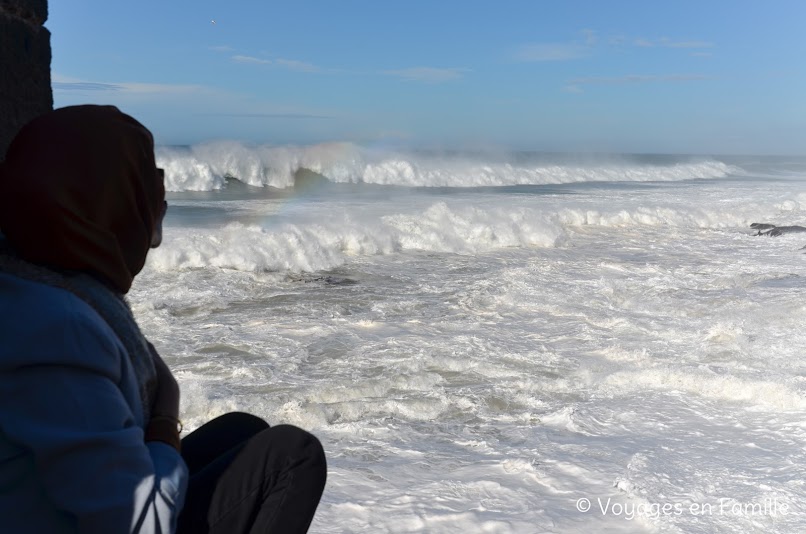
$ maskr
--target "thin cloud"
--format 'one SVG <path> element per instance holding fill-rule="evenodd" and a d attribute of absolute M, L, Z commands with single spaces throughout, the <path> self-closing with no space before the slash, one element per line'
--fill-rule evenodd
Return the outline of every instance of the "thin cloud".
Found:
<path fill-rule="evenodd" d="M 234 55 L 230 58 L 236 63 L 249 64 L 271 64 L 272 62 L 271 60 L 249 56 L 239 55 Z"/>
<path fill-rule="evenodd" d="M 412 81 L 430 83 L 441 83 L 461 78 L 468 69 L 462 68 L 444 68 L 422 67 L 415 67 L 406 69 L 381 71 L 382 74 L 397 77 L 408 81 Z"/>
<path fill-rule="evenodd" d="M 52 89 L 62 91 L 120 91 L 121 85 L 113 84 L 94 82 L 64 82 L 54 81 L 52 84 Z"/>
<path fill-rule="evenodd" d="M 198 116 L 241 118 L 245 121 L 258 120 L 313 121 L 334 119 L 338 117 L 336 112 L 330 113 L 326 110 L 286 107 L 254 98 L 253 96 L 209 86 L 197 85 L 179 85 L 133 82 L 113 82 L 86 80 L 63 76 L 55 72 L 52 76 L 55 97 L 64 105 L 85 102 L 90 97 L 81 90 L 94 91 L 91 100 L 99 104 L 109 104 L 118 106 L 125 110 L 143 110 L 144 115 L 153 114 L 158 108 L 154 104 L 169 104 L 176 113 Z"/>
<path fill-rule="evenodd" d="M 598 36 L 596 31 L 591 29 L 582 29 L 582 33 L 585 37 L 585 44 L 588 46 L 595 46 L 598 42 Z"/>
<path fill-rule="evenodd" d="M 301 61 L 284 59 L 276 59 L 274 62 L 275 64 L 288 69 L 301 72 L 319 72 L 323 69 L 315 65 Z"/>
<path fill-rule="evenodd" d="M 585 91 L 579 85 L 575 84 L 569 84 L 569 85 L 564 86 L 563 91 L 568 93 L 577 94 L 583 93 Z"/>
<path fill-rule="evenodd" d="M 638 38 L 633 41 L 633 45 L 640 47 L 658 47 L 687 49 L 697 49 L 710 48 L 715 45 L 711 42 L 695 40 L 687 41 L 674 41 L 666 37 L 655 40 L 651 40 L 643 38 Z"/>
<path fill-rule="evenodd" d="M 698 57 L 712 57 L 713 54 L 710 52 L 693 52 L 689 54 L 691 55 L 689 56 Z"/>
<path fill-rule="evenodd" d="M 216 52 L 220 52 L 224 53 L 229 52 L 233 52 L 236 50 L 232 47 L 227 45 L 224 45 L 220 46 L 212 46 L 208 47 L 208 49 Z"/>
<path fill-rule="evenodd" d="M 709 48 L 713 47 L 713 43 L 702 41 L 673 41 L 667 38 L 661 38 L 659 42 L 663 46 L 671 48 Z"/>
<path fill-rule="evenodd" d="M 187 85 L 159 84 L 135 82 L 119 82 L 111 83 L 90 81 L 77 79 L 54 74 L 52 77 L 52 89 L 59 91 L 91 91 L 112 92 L 132 94 L 184 94 L 198 92 L 205 90 L 202 86 L 194 85 Z"/>
<path fill-rule="evenodd" d="M 612 35 L 614 36 L 610 36 L 607 40 L 607 44 L 611 46 L 621 46 L 627 39 L 627 37 L 623 35 Z"/>
<path fill-rule="evenodd" d="M 544 43 L 542 44 L 530 44 L 524 45 L 518 48 L 513 55 L 514 61 L 525 62 L 535 62 L 564 61 L 582 58 L 590 55 L 590 48 L 574 43 Z"/>
<path fill-rule="evenodd" d="M 584 85 L 603 85 L 626 84 L 657 82 L 674 82 L 699 81 L 713 79 L 709 76 L 698 74 L 682 74 L 660 75 L 640 75 L 635 74 L 616 77 L 586 77 L 574 79 L 569 81 L 567 87 L 578 87 Z"/>
<path fill-rule="evenodd" d="M 251 56 L 241 55 L 233 55 L 230 59 L 234 62 L 243 64 L 266 65 L 271 65 L 298 72 L 322 72 L 323 69 L 313 64 L 301 61 L 280 58 L 276 59 L 268 59 Z"/>
<path fill-rule="evenodd" d="M 197 115 L 204 116 L 229 117 L 242 118 L 263 118 L 286 119 L 333 119 L 334 117 L 326 115 L 303 113 L 203 113 Z"/>
<path fill-rule="evenodd" d="M 124 91 L 132 93 L 147 94 L 184 94 L 203 91 L 205 89 L 201 86 L 193 85 L 148 84 L 150 83 L 136 83 L 129 82 L 120 84 Z"/>

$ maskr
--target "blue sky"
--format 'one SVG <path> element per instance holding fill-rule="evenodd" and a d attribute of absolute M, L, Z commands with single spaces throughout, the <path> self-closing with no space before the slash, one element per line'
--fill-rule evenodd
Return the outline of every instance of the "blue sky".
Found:
<path fill-rule="evenodd" d="M 769 154 L 806 154 L 806 2 L 799 1 L 519 1 L 429 0 L 386 1 L 150 0 L 124 2 L 105 0 L 51 0 L 48 27 L 52 33 L 54 104 L 113 103 L 150 127 L 159 143 L 182 144 L 218 139 L 280 144 L 304 144 L 333 141 L 439 148 L 499 148 L 570 151 Z"/>

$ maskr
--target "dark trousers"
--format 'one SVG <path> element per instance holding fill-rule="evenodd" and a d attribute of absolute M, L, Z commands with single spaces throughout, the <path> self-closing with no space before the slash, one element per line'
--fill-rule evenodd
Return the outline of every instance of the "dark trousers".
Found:
<path fill-rule="evenodd" d="M 189 469 L 190 478 L 184 507 L 179 515 L 177 534 L 301 533 L 307 532 L 325 485 L 327 468 L 323 449 L 317 438 L 305 431 L 290 425 L 271 427 L 261 419 L 245 413 L 229 413 L 213 420 L 191 433 L 182 440 L 182 455 Z"/>

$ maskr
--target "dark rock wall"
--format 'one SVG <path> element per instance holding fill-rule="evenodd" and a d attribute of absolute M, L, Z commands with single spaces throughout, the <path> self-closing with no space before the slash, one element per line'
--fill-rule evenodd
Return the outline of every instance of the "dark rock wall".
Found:
<path fill-rule="evenodd" d="M 34 117 L 52 109 L 53 105 L 50 70 L 51 58 L 50 33 L 43 25 L 47 19 L 48 9 L 47 0 L 0 0 L 0 160 L 4 157 L 9 143 L 20 128 Z"/>

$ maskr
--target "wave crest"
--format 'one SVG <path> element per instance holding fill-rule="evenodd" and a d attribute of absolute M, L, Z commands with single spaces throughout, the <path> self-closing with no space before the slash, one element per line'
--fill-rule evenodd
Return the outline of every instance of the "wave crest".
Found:
<path fill-rule="evenodd" d="M 644 181 L 672 181 L 717 178 L 739 173 L 741 169 L 716 160 L 666 162 L 657 164 L 610 157 L 600 162 L 570 163 L 541 160 L 539 154 L 527 159 L 522 156 L 503 157 L 483 154 L 432 154 L 413 152 L 387 152 L 363 148 L 349 143 L 333 143 L 302 147 L 248 146 L 231 140 L 184 147 L 157 147 L 157 164 L 166 170 L 166 188 L 170 191 L 210 191 L 224 188 L 228 178 L 234 178 L 250 186 L 284 188 L 293 187 L 296 174 L 306 169 L 322 175 L 334 183 L 359 183 L 416 187 L 485 187 L 556 184 L 585 182 Z M 508 160 L 526 160 L 514 163 Z"/>
<path fill-rule="evenodd" d="M 148 263 L 158 270 L 192 269 L 212 267 L 249 271 L 282 271 L 311 272 L 330 269 L 342 265 L 351 256 L 385 255 L 403 251 L 421 251 L 468 254 L 491 249 L 513 247 L 553 247 L 565 240 L 564 230 L 544 217 L 538 209 L 518 209 L 467 207 L 451 207 L 441 201 L 420 212 L 382 216 L 378 219 L 345 214 L 326 216 L 317 221 L 298 221 L 275 225 L 268 223 L 261 225 L 233 223 L 217 230 L 181 228 L 169 229 L 173 234 L 163 245 L 149 254 Z"/>

